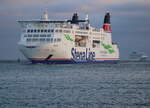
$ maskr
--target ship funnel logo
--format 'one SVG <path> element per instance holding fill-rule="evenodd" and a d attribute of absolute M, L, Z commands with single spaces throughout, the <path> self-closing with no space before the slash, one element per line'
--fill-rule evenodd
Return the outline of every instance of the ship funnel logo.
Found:
<path fill-rule="evenodd" d="M 110 21 L 110 13 L 108 12 L 107 11 L 104 18 L 104 22 L 103 27 L 104 31 L 108 32 L 112 32 Z"/>

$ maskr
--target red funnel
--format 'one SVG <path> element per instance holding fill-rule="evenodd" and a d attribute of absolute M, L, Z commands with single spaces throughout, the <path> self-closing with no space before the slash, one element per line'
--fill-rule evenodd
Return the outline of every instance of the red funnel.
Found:
<path fill-rule="evenodd" d="M 108 32 L 112 32 L 110 21 L 110 14 L 111 13 L 107 12 L 104 18 L 104 22 L 103 27 L 104 31 Z"/>

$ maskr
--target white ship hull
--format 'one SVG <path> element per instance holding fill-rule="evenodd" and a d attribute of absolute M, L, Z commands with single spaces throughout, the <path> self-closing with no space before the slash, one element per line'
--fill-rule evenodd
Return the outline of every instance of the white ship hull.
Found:
<path fill-rule="evenodd" d="M 67 63 L 115 63 L 119 61 L 119 53 L 116 46 L 116 48 L 114 48 L 115 52 L 116 53 L 110 54 L 109 53 L 106 49 L 102 48 L 101 49 L 101 50 L 97 48 L 93 49 L 94 48 L 86 48 L 68 47 L 61 47 L 64 45 L 60 44 L 45 44 L 43 45 L 32 45 L 28 46 L 24 45 L 19 45 L 20 52 L 21 51 L 24 55 L 27 59 L 28 59 L 33 63 Z M 78 53 L 80 54 L 77 54 Z"/>

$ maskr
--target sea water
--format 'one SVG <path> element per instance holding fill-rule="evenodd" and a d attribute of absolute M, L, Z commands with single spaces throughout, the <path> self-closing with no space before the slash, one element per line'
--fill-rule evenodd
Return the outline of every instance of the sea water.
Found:
<path fill-rule="evenodd" d="M 12 62 L 0 62 L 0 108 L 150 108 L 150 62 L 124 62 L 116 64 L 63 64 L 59 65 L 37 64 L 22 63 Z"/>

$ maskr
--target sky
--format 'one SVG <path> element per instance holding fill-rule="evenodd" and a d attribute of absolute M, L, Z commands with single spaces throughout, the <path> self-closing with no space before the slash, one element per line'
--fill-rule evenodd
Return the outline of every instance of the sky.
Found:
<path fill-rule="evenodd" d="M 72 15 L 74 12 L 78 12 L 79 15 L 81 19 L 85 17 L 86 14 L 90 15 L 89 16 L 91 25 L 97 27 L 95 28 L 99 28 L 102 27 L 103 23 L 103 19 L 106 12 L 107 11 L 111 12 L 111 16 L 112 34 L 113 42 L 117 42 L 119 46 L 120 50 L 120 55 L 121 59 L 127 59 L 132 51 L 143 52 L 147 55 L 150 56 L 150 0 L 0 0 L 0 59 L 6 59 L 8 60 L 13 59 L 24 58 L 22 54 L 20 52 L 17 44 L 20 38 L 20 35 L 21 31 L 19 24 L 18 25 L 17 20 L 23 20 L 38 19 L 40 18 L 43 11 L 47 10 L 49 15 L 49 19 L 61 20 L 70 19 Z"/>

